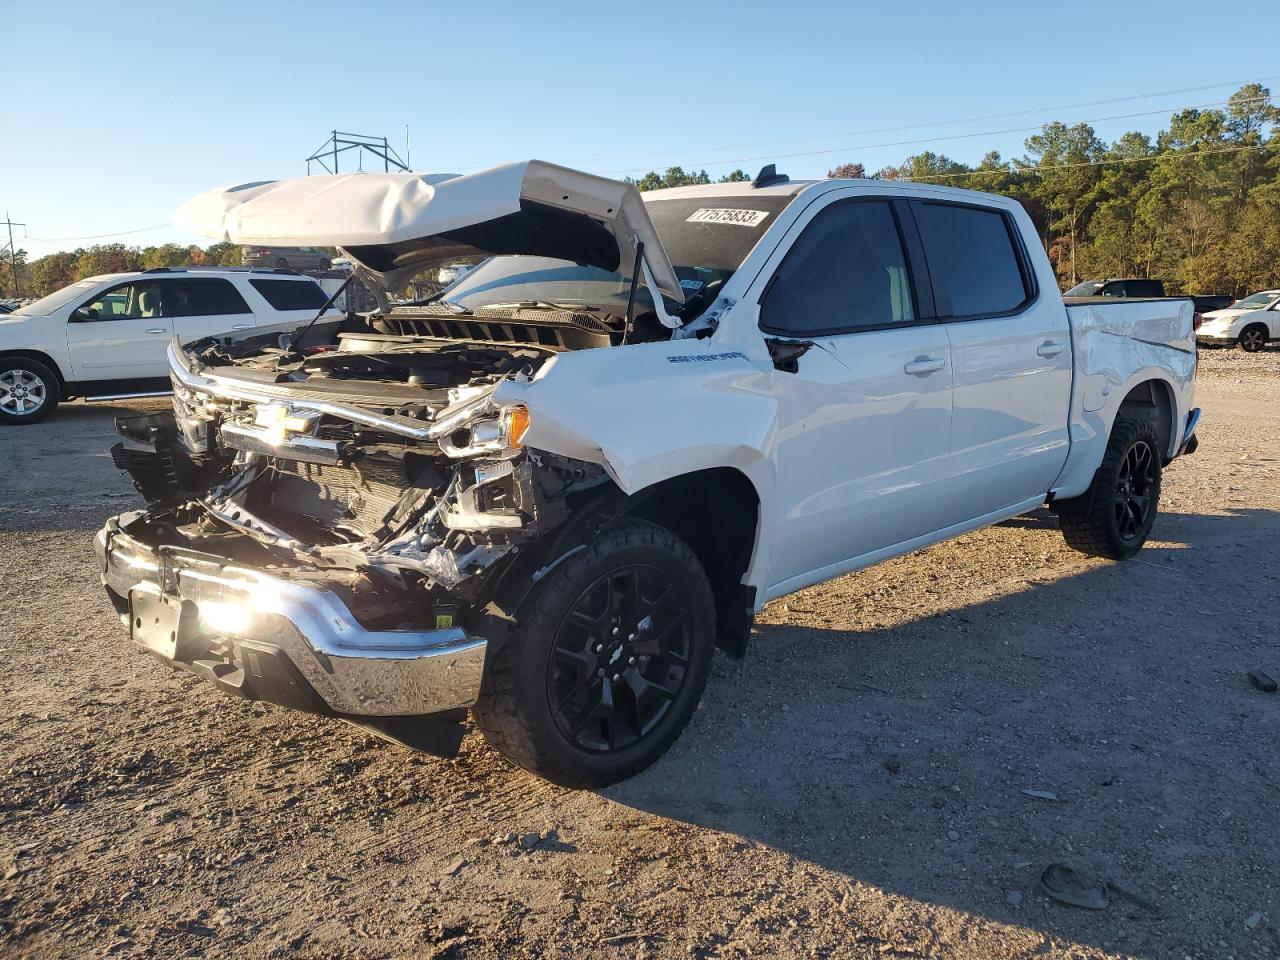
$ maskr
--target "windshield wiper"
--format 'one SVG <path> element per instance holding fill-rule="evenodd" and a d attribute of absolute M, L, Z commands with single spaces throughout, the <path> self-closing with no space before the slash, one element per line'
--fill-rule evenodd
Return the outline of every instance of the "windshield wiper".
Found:
<path fill-rule="evenodd" d="M 483 305 L 487 307 L 514 307 L 519 308 L 524 307 L 576 311 L 596 311 L 602 308 L 590 305 L 577 303 L 562 303 L 539 299 L 527 299 L 518 301 L 490 303 Z"/>
<path fill-rule="evenodd" d="M 452 312 L 456 314 L 460 314 L 471 313 L 468 309 L 461 304 L 454 301 L 442 299 L 429 299 L 419 304 L 414 305 L 423 305 L 427 304 L 444 306 Z"/>

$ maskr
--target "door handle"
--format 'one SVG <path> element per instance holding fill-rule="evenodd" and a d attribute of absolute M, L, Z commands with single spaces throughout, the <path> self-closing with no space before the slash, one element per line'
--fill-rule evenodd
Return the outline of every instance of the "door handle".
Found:
<path fill-rule="evenodd" d="M 942 359 L 920 356 L 904 365 L 904 370 L 907 374 L 915 376 L 925 376 L 942 370 L 945 364 Z"/>
<path fill-rule="evenodd" d="M 1046 358 L 1054 357 L 1063 352 L 1065 345 L 1055 340 L 1047 340 L 1038 347 L 1036 352 L 1040 356 Z"/>
<path fill-rule="evenodd" d="M 160 328 L 148 328 L 144 331 L 148 334 L 164 334 L 170 332 L 165 328 Z"/>

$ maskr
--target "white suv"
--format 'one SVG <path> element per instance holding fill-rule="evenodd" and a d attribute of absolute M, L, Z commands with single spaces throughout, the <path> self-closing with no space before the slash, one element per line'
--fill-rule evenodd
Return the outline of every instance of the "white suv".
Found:
<path fill-rule="evenodd" d="M 188 270 L 180 268 L 162 268 L 148 271 L 103 275 L 82 280 L 0 318 L 0 424 L 31 423 L 48 416 L 60 400 L 82 397 L 95 400 L 164 394 L 170 391 L 166 347 L 175 335 L 184 342 L 226 333 L 292 331 L 312 319 L 329 298 L 314 280 L 289 271 L 235 268 Z M 341 315 L 336 308 L 325 315 L 327 319 Z"/>
<path fill-rule="evenodd" d="M 1251 295 L 1234 303 L 1229 308 L 1204 313 L 1203 324 L 1197 332 L 1197 339 L 1201 344 L 1225 346 L 1237 344 L 1248 353 L 1262 350 L 1270 341 L 1280 339 L 1280 290 L 1266 290 Z"/>

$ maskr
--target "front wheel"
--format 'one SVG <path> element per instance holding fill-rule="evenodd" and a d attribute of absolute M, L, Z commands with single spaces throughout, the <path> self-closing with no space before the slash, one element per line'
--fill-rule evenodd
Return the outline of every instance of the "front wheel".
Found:
<path fill-rule="evenodd" d="M 1059 502 L 1056 506 L 1063 535 L 1069 546 L 1083 553 L 1115 560 L 1124 560 L 1136 554 L 1146 541 L 1156 518 L 1162 477 L 1160 442 L 1151 424 L 1142 420 L 1119 418 L 1114 425 L 1103 460 L 1088 491 L 1080 497 Z"/>
<path fill-rule="evenodd" d="M 552 782 L 573 787 L 601 787 L 626 778 L 653 764 L 683 731 L 699 702 L 709 674 L 715 634 L 712 591 L 703 567 L 683 540 L 657 525 L 626 518 L 616 521 L 553 568 L 521 604 L 506 642 L 492 654 L 474 715 L 487 740 L 509 760 Z"/>
<path fill-rule="evenodd" d="M 1269 330 L 1261 324 L 1255 324 L 1246 328 L 1239 334 L 1238 341 L 1241 348 L 1247 352 L 1260 352 L 1266 345 L 1269 338 Z"/>
<path fill-rule="evenodd" d="M 0 359 L 0 424 L 22 424 L 40 422 L 52 413 L 60 398 L 59 382 L 55 374 L 42 363 L 24 358 Z"/>

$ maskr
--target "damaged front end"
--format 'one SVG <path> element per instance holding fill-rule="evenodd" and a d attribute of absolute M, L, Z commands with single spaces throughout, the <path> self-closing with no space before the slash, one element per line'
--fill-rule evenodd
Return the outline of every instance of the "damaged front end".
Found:
<path fill-rule="evenodd" d="M 97 538 L 105 585 L 135 641 L 173 666 L 201 675 L 228 692 L 352 720 L 390 738 L 437 753 L 456 752 L 462 715 L 478 694 L 486 647 L 485 606 L 516 557 L 566 522 L 574 502 L 608 481 L 601 467 L 523 446 L 530 411 L 494 399 L 501 383 L 531 379 L 556 353 L 550 346 L 435 340 L 375 332 L 341 335 L 335 344 L 298 352 L 286 343 L 213 340 L 169 348 L 175 411 L 117 421 L 122 438 L 111 453 L 149 503 L 148 509 L 111 519 Z"/>

